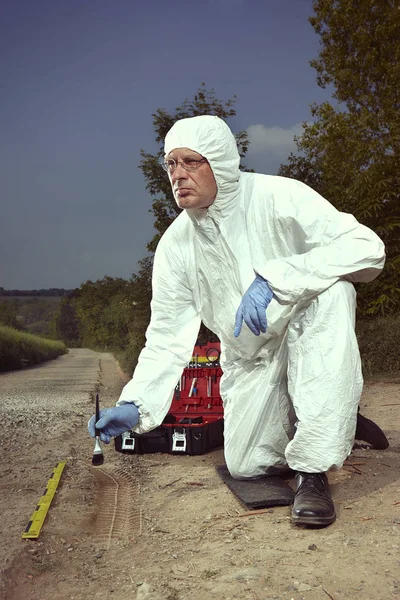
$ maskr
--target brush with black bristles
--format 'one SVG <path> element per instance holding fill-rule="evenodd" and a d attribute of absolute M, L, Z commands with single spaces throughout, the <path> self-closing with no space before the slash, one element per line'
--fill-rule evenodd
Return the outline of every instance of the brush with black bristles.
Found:
<path fill-rule="evenodd" d="M 103 451 L 101 447 L 100 440 L 100 431 L 95 427 L 95 446 L 92 458 L 92 465 L 97 466 L 102 465 L 104 461 Z M 96 394 L 96 404 L 95 423 L 97 423 L 100 417 L 99 402 L 99 396 L 100 395 Z"/>

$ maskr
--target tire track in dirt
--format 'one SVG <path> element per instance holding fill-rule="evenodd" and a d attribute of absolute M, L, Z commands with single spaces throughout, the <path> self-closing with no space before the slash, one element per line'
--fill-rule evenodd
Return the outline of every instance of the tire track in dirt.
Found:
<path fill-rule="evenodd" d="M 96 544 L 107 550 L 112 541 L 127 538 L 141 534 L 142 528 L 142 512 L 139 500 L 140 489 L 138 481 L 124 469 L 109 469 L 105 467 L 93 467 L 92 472 L 96 486 L 96 515 L 93 525 L 93 539 Z"/>

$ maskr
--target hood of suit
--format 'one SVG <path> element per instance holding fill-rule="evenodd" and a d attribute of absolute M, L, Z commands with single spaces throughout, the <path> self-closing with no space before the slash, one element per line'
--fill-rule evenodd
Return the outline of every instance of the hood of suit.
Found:
<path fill-rule="evenodd" d="M 189 216 L 199 219 L 207 215 L 219 220 L 230 214 L 239 191 L 240 172 L 239 167 L 240 159 L 235 138 L 227 124 L 218 117 L 210 115 L 205 115 L 178 120 L 172 127 L 165 138 L 164 150 L 166 155 L 173 150 L 180 148 L 188 148 L 200 154 L 207 159 L 213 172 L 217 187 L 217 194 L 214 202 L 207 210 L 193 209 L 185 209 Z"/>

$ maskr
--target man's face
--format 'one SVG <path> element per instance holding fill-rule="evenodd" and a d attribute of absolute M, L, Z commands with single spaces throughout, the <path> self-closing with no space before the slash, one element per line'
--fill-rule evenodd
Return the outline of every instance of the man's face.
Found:
<path fill-rule="evenodd" d="M 171 151 L 165 158 L 165 160 L 173 159 L 178 163 L 174 171 L 169 173 L 169 177 L 176 202 L 180 209 L 204 209 L 210 206 L 214 202 L 217 192 L 217 187 L 212 169 L 207 161 L 202 162 L 195 171 L 186 171 L 180 163 L 180 161 L 193 159 L 198 160 L 203 158 L 201 155 L 187 148 L 179 148 Z"/>

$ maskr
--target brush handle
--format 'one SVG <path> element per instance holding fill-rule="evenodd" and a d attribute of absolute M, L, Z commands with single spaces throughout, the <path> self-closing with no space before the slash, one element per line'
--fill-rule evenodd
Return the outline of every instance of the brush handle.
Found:
<path fill-rule="evenodd" d="M 95 423 L 97 423 L 100 418 L 99 398 L 99 394 L 96 394 L 95 416 Z M 95 435 L 96 437 L 100 436 L 100 432 L 96 427 L 95 429 Z"/>

